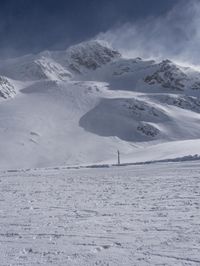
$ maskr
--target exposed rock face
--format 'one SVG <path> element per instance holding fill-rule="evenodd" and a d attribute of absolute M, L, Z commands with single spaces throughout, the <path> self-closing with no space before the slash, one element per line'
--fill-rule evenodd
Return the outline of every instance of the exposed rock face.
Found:
<path fill-rule="evenodd" d="M 198 81 L 194 83 L 191 87 L 192 90 L 199 90 L 200 88 L 200 81 Z"/>
<path fill-rule="evenodd" d="M 16 93 L 14 87 L 9 81 L 9 80 L 4 77 L 0 76 L 0 97 L 4 98 L 5 99 L 13 97 Z"/>
<path fill-rule="evenodd" d="M 162 87 L 179 91 L 181 91 L 183 90 L 185 86 L 185 82 L 187 82 L 188 78 L 186 74 L 182 71 L 174 64 L 169 60 L 163 60 L 159 65 L 159 69 L 151 75 L 146 77 L 144 80 L 144 81 L 150 85 L 160 84 Z"/>
<path fill-rule="evenodd" d="M 175 97 L 170 96 L 166 96 L 159 100 L 163 103 L 175 106 L 179 108 L 190 110 L 195 112 L 200 113 L 200 99 L 196 97 L 180 95 L 178 96 L 173 96 Z"/>
<path fill-rule="evenodd" d="M 58 63 L 51 59 L 51 57 L 47 58 L 49 57 L 42 56 L 42 57 L 36 60 L 35 61 L 35 62 L 43 75 L 42 78 L 46 79 L 55 80 L 66 80 L 72 78 L 72 76 L 70 72 Z"/>
<path fill-rule="evenodd" d="M 145 123 L 141 123 L 137 128 L 137 130 L 143 134 L 143 135 L 154 138 L 155 137 L 159 134 L 159 130 L 153 126 L 149 124 Z"/>
<path fill-rule="evenodd" d="M 120 53 L 108 47 L 104 44 L 98 41 L 91 41 L 89 42 L 81 43 L 81 44 L 73 46 L 67 50 L 67 59 L 69 66 L 72 70 L 76 72 L 81 73 L 81 68 L 89 69 L 90 70 L 94 70 L 110 62 L 115 59 L 121 57 Z"/>

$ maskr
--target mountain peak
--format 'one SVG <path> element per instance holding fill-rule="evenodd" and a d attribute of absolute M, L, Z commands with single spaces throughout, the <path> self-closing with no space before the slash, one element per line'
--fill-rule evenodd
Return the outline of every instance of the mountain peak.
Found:
<path fill-rule="evenodd" d="M 112 61 L 121 57 L 121 54 L 117 51 L 111 48 L 106 42 L 98 40 L 90 40 L 92 41 L 85 42 L 72 46 L 71 47 L 67 49 L 67 57 L 69 61 L 70 68 L 76 72 L 82 73 L 81 67 L 83 67 L 87 69 L 94 70 Z"/>
<path fill-rule="evenodd" d="M 79 51 L 81 50 L 86 52 L 87 51 L 88 53 L 88 50 L 97 50 L 110 51 L 114 53 L 115 55 L 120 56 L 120 53 L 112 48 L 111 45 L 107 42 L 103 40 L 88 40 L 90 41 L 85 41 L 71 46 L 67 49 L 68 53 L 70 51 Z"/>

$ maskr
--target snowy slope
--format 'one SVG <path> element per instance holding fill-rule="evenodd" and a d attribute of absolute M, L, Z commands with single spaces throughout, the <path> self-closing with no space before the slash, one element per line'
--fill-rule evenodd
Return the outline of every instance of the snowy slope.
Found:
<path fill-rule="evenodd" d="M 141 58 L 131 59 L 125 58 L 106 44 L 98 41 L 92 41 L 75 45 L 64 51 L 51 52 L 46 51 L 36 55 L 29 55 L 3 61 L 0 65 L 0 156 L 0 167 L 34 167 L 67 164 L 88 164 L 108 162 L 115 162 L 116 150 L 121 150 L 122 159 L 127 162 L 176 157 L 200 153 L 199 141 L 200 137 L 200 73 L 193 69 L 180 66 L 168 60 L 160 62 L 142 60 Z"/>

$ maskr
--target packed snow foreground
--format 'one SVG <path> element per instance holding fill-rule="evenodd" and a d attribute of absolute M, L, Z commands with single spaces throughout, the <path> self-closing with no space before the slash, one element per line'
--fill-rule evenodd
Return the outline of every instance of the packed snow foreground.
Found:
<path fill-rule="evenodd" d="M 117 150 L 120 150 L 122 162 L 129 162 L 157 160 L 200 154 L 200 73 L 191 68 L 182 67 L 168 60 L 160 62 L 145 60 L 140 58 L 128 59 L 101 41 L 89 41 L 71 47 L 64 51 L 45 51 L 39 54 L 0 61 L 0 168 L 41 167 L 56 165 L 80 165 L 110 163 L 116 163 Z"/>
<path fill-rule="evenodd" d="M 70 170 L 62 168 L 19 171 L 0 171 L 0 193 L 1 197 L 0 222 L 0 266 L 36 266 L 40 265 L 49 266 L 159 266 L 200 266 L 200 174 L 200 164 L 197 162 L 164 163 L 136 166 Z"/>

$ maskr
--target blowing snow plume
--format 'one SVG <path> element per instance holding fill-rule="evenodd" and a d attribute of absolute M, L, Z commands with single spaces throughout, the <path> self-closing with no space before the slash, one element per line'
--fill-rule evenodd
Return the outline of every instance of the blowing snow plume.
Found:
<path fill-rule="evenodd" d="M 166 58 L 194 65 L 199 65 L 199 59 L 200 51 L 199 53 L 200 41 L 200 19 L 199 15 L 200 11 L 200 2 L 197 0 L 193 0 L 187 1 L 183 0 L 178 4 L 169 12 L 166 15 L 158 17 L 150 17 L 144 20 L 144 19 L 133 24 L 129 23 L 124 24 L 118 27 L 113 28 L 104 33 L 100 33 L 97 38 L 105 40 L 112 44 L 116 48 L 122 51 L 123 54 L 129 57 L 135 57 L 140 56 L 144 58 L 156 58 L 161 59 Z"/>

